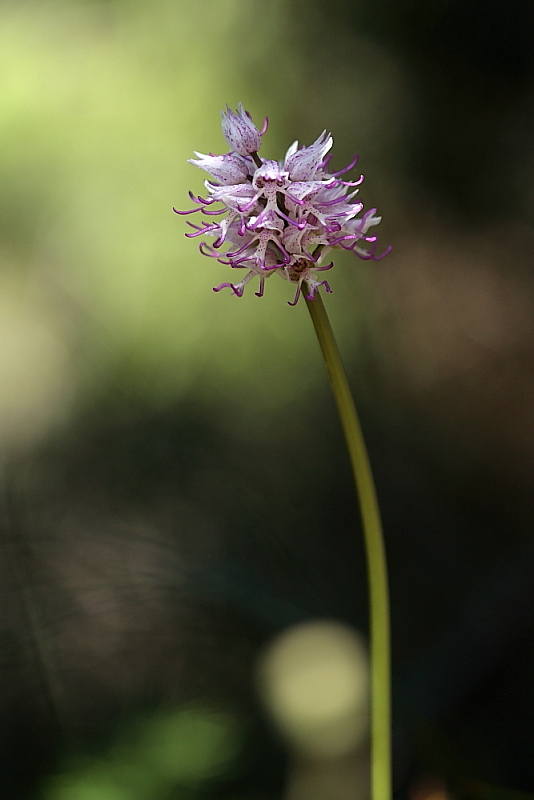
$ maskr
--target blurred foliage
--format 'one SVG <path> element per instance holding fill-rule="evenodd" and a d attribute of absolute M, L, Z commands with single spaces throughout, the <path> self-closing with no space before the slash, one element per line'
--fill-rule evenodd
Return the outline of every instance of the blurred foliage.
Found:
<path fill-rule="evenodd" d="M 74 764 L 64 769 L 61 775 L 51 780 L 43 795 L 48 800 L 128 800 L 152 800 L 168 797 L 172 791 L 172 797 L 194 798 L 208 781 L 225 774 L 238 749 L 235 723 L 227 714 L 188 707 L 169 711 L 138 722 L 135 733 L 128 729 L 126 741 L 117 740 L 106 759 L 94 759 L 84 764 Z"/>

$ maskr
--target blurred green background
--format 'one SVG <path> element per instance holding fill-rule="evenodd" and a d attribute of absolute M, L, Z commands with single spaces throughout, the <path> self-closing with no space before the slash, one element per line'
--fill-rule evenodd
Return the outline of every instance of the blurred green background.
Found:
<path fill-rule="evenodd" d="M 0 429 L 2 618 L 0 632 L 0 797 L 57 800 L 122 800 L 175 797 L 277 798 L 287 795 L 292 755 L 267 719 L 254 685 L 258 655 L 277 633 L 305 620 L 334 619 L 366 633 L 366 585 L 356 508 L 346 457 L 317 347 L 304 305 L 288 307 L 288 285 L 274 277 L 262 299 L 212 293 L 212 286 L 228 279 L 227 268 L 200 256 L 171 207 L 190 208 L 187 190 L 202 191 L 203 175 L 186 161 L 194 152 L 225 152 L 218 111 L 242 101 L 257 123 L 270 116 L 261 155 L 279 159 L 294 139 L 309 145 L 325 127 L 334 134 L 333 168 L 340 169 L 359 152 L 363 202 L 383 214 L 379 241 L 394 252 L 378 265 L 340 254 L 327 303 L 361 412 L 380 497 L 390 563 L 393 625 L 395 784 L 398 797 L 415 797 L 425 776 L 446 781 L 456 796 L 482 798 L 496 786 L 534 791 L 534 597 L 532 499 L 534 480 L 533 213 L 534 21 L 530 2 L 514 0 L 505 7 L 481 0 L 330 0 L 206 0 L 201 4 L 167 0 L 6 1 L 0 5 Z"/>

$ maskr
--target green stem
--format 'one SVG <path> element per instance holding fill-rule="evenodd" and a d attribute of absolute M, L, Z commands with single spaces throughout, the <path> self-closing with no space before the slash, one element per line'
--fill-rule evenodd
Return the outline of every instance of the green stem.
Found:
<path fill-rule="evenodd" d="M 355 482 L 361 516 L 367 562 L 370 626 L 370 666 L 371 688 L 370 720 L 371 734 L 371 800 L 391 800 L 391 736 L 389 604 L 386 559 L 379 511 L 371 469 L 361 428 L 333 332 L 320 295 L 316 293 L 314 299 L 306 302 L 321 348 L 345 438 Z"/>

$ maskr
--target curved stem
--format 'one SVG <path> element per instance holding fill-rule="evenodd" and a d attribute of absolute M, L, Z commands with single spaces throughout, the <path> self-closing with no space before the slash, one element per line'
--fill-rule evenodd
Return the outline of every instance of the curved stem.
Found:
<path fill-rule="evenodd" d="M 370 627 L 370 666 L 371 688 L 370 720 L 371 734 L 371 800 L 391 800 L 391 732 L 389 604 L 386 560 L 380 516 L 372 474 L 362 431 L 332 329 L 320 295 L 316 293 L 313 300 L 305 300 L 319 341 L 346 442 L 355 482 L 361 516 L 367 563 Z"/>

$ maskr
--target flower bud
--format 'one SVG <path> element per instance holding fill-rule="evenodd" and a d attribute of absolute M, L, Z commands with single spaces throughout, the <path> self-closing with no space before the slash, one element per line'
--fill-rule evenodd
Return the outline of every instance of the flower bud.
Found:
<path fill-rule="evenodd" d="M 252 121 L 249 115 L 243 108 L 242 104 L 239 102 L 236 115 L 227 106 L 226 111 L 221 111 L 222 121 L 222 128 L 223 134 L 231 149 L 241 155 L 246 156 L 258 151 L 261 143 L 261 137 L 258 130 Z"/>

